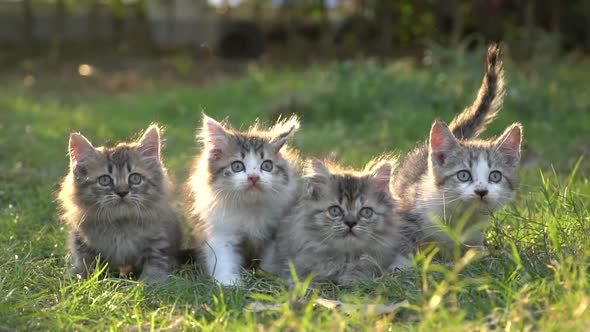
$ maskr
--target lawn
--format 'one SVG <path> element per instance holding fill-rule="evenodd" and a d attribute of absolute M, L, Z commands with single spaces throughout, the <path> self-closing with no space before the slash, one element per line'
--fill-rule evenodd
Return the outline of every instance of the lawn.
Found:
<path fill-rule="evenodd" d="M 540 56 L 526 63 L 506 62 L 509 91 L 501 114 L 482 136 L 497 135 L 512 122 L 520 120 L 525 129 L 521 187 L 516 202 L 495 215 L 487 234 L 488 252 L 465 256 L 454 266 L 437 264 L 428 252 L 415 258 L 415 269 L 374 280 L 365 280 L 355 289 L 342 289 L 328 284 L 308 292 L 305 282 L 288 292 L 279 281 L 245 272 L 248 286 L 240 289 L 220 287 L 186 265 L 161 287 L 151 287 L 135 282 L 95 276 L 85 281 L 69 277 L 65 226 L 58 217 L 55 195 L 59 181 L 68 171 L 67 143 L 69 131 L 81 131 L 97 146 L 134 138 L 153 121 L 166 126 L 164 158 L 178 185 L 185 181 L 191 157 L 199 150 L 194 138 L 203 111 L 216 118 L 228 118 L 234 126 L 243 128 L 258 118 L 267 123 L 281 114 L 299 113 L 303 126 L 292 142 L 305 156 L 334 157 L 342 163 L 359 167 L 378 154 L 393 151 L 402 155 L 420 140 L 426 139 L 432 121 L 437 117 L 448 121 L 474 98 L 483 73 L 483 52 L 468 54 L 434 51 L 427 65 L 408 58 L 386 62 L 363 60 L 299 67 L 250 64 L 238 78 L 215 78 L 195 85 L 187 80 L 161 80 L 111 90 L 96 82 L 97 78 L 43 73 L 30 80 L 14 73 L 0 77 L 0 304 L 0 330 L 310 330 L 327 331 L 350 330 L 534 330 L 585 331 L 590 320 L 590 189 L 588 181 L 590 142 L 590 60 L 572 57 L 558 59 Z M 321 297 L 352 303 L 395 303 L 407 300 L 409 305 L 389 315 L 377 315 L 368 310 L 350 313 L 314 306 L 314 298 Z M 252 312 L 248 307 L 252 302 L 285 303 L 275 310 Z M 100 79 L 121 80 L 113 74 L 104 73 Z"/>

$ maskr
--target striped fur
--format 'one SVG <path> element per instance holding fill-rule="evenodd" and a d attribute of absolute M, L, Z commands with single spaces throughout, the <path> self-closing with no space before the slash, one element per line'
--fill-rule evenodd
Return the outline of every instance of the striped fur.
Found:
<path fill-rule="evenodd" d="M 160 148 L 159 129 L 155 126 L 151 126 L 137 143 L 122 143 L 112 148 L 102 147 L 94 148 L 90 142 L 80 134 L 73 133 L 70 138 L 70 171 L 64 180 L 58 197 L 63 211 L 63 217 L 70 227 L 70 250 L 73 261 L 72 273 L 85 277 L 94 270 L 97 259 L 108 263 L 111 271 L 126 275 L 132 274 L 150 282 L 158 282 L 167 279 L 170 268 L 176 264 L 178 252 L 181 241 L 180 226 L 172 206 L 169 191 L 170 185 L 159 155 Z M 141 176 L 140 183 L 130 183 L 132 174 Z M 111 182 L 106 185 L 101 184 L 99 177 L 108 177 Z"/>
<path fill-rule="evenodd" d="M 205 116 L 203 122 L 203 128 L 199 136 L 205 146 L 202 153 L 196 157 L 187 188 L 187 204 L 198 249 L 203 258 L 206 272 L 223 285 L 232 285 L 240 282 L 240 269 L 259 260 L 265 247 L 274 234 L 279 221 L 287 212 L 296 199 L 300 174 L 299 160 L 297 154 L 285 145 L 298 128 L 299 124 L 296 118 L 281 121 L 269 130 L 262 130 L 257 124 L 244 133 L 223 126 L 215 120 Z M 263 169 L 264 163 L 272 165 L 269 169 Z M 242 166 L 238 169 L 234 169 L 235 162 Z M 256 177 L 258 181 L 252 182 L 252 177 Z"/>
<path fill-rule="evenodd" d="M 454 135 L 458 139 L 469 139 L 477 137 L 496 116 L 502 106 L 505 93 L 505 81 L 500 47 L 496 44 L 491 44 L 488 49 L 486 59 L 486 71 L 477 96 L 473 104 L 453 119 L 449 126 Z"/>
<path fill-rule="evenodd" d="M 483 140 L 475 139 L 497 114 L 501 106 L 504 90 L 502 63 L 499 58 L 500 50 L 495 44 L 488 49 L 486 74 L 475 102 L 456 117 L 449 127 L 441 121 L 435 121 L 431 130 L 429 142 L 420 145 L 407 155 L 392 184 L 393 195 L 399 200 L 398 211 L 406 221 L 416 226 L 408 229 L 409 236 L 422 244 L 437 242 L 444 254 L 452 254 L 455 244 L 451 237 L 440 228 L 441 223 L 456 229 L 459 221 L 467 218 L 466 228 L 460 232 L 462 245 L 483 246 L 483 231 L 490 213 L 494 212 L 513 200 L 518 181 L 518 168 L 522 135 L 522 125 L 513 123 L 498 139 Z M 501 172 L 501 180 L 497 183 L 490 181 L 491 172 Z M 465 174 L 466 170 L 472 178 L 464 182 L 460 180 L 459 173 Z"/>
<path fill-rule="evenodd" d="M 292 262 L 299 277 L 304 278 L 313 272 L 316 281 L 330 280 L 346 286 L 350 285 L 358 278 L 374 277 L 389 269 L 406 267 L 409 263 L 410 242 L 401 235 L 401 223 L 394 211 L 396 203 L 392 198 L 388 188 L 392 165 L 387 162 L 376 163 L 360 172 L 345 170 L 333 165 L 327 166 L 318 160 L 310 160 L 307 165 L 304 177 L 307 189 L 290 215 L 282 221 L 276 240 L 261 262 L 261 267 L 266 271 L 277 274 L 292 281 L 288 262 Z M 363 216 L 362 209 L 370 209 L 370 216 Z M 331 208 L 343 214 L 335 216 L 330 213 Z"/>

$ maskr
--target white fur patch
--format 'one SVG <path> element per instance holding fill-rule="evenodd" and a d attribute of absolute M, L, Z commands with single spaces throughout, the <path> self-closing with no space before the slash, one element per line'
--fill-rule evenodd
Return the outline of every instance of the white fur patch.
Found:
<path fill-rule="evenodd" d="M 233 190 L 224 189 L 214 193 L 208 184 L 203 183 L 204 177 L 194 173 L 192 180 L 193 191 L 198 189 L 198 196 L 193 211 L 202 220 L 205 242 L 203 249 L 207 272 L 223 285 L 238 285 L 240 281 L 240 268 L 245 263 L 239 248 L 243 241 L 247 241 L 257 247 L 262 245 L 269 240 L 274 229 L 289 208 L 293 205 L 297 192 L 298 182 L 291 173 L 291 182 L 285 187 L 284 183 L 277 188 L 273 187 L 272 177 L 277 176 L 260 169 L 261 162 L 254 153 L 248 153 L 242 160 L 245 167 L 245 171 L 232 174 L 231 186 Z M 260 189 L 252 188 L 247 175 L 257 175 L 261 178 L 258 183 Z"/>

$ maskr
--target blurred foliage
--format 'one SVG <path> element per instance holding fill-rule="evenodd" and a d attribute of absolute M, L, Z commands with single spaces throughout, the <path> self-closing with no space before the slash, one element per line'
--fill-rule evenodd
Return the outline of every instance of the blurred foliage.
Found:
<path fill-rule="evenodd" d="M 474 35 L 486 40 L 504 40 L 513 44 L 516 55 L 529 57 L 541 44 L 549 42 L 551 50 L 590 50 L 590 2 L 584 0 L 560 1 L 512 0 L 446 0 L 442 1 L 422 0 L 280 0 L 211 1 L 201 0 L 203 7 L 210 6 L 209 16 L 222 14 L 225 19 L 250 21 L 260 26 L 266 35 L 277 35 L 277 31 L 294 31 L 312 42 L 328 42 L 328 46 L 337 47 L 341 46 L 355 49 L 388 51 L 396 47 L 423 47 L 425 43 L 433 42 L 444 45 L 456 46 L 459 41 Z M 173 0 L 24 0 L 20 13 L 24 20 L 23 29 L 28 32 L 26 25 L 35 23 L 27 15 L 26 11 L 52 13 L 59 16 L 81 13 L 85 15 L 111 15 L 114 27 L 126 19 L 146 18 L 149 3 L 157 3 L 171 9 L 166 13 L 173 13 L 182 2 Z M 135 38 L 130 35 L 122 35 L 122 29 L 113 28 L 113 38 L 117 43 L 126 38 L 130 43 Z M 145 29 L 146 40 L 149 40 L 149 29 Z M 226 9 L 215 11 L 215 5 Z M 16 11 L 9 15 L 20 15 Z M 65 13 L 61 12 L 61 8 L 65 8 Z"/>

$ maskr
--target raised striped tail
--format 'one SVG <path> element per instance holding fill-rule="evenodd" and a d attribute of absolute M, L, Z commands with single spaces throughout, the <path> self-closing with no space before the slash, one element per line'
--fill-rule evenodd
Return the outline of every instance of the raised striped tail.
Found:
<path fill-rule="evenodd" d="M 486 58 L 486 71 L 479 91 L 474 103 L 453 119 L 449 127 L 457 139 L 469 139 L 474 138 L 484 131 L 487 125 L 495 118 L 502 106 L 505 93 L 505 84 L 503 66 L 501 58 L 501 50 L 498 44 L 493 44 L 489 45 Z"/>

